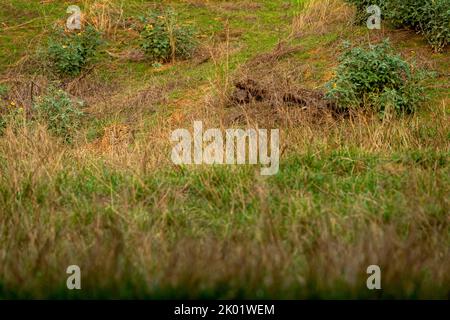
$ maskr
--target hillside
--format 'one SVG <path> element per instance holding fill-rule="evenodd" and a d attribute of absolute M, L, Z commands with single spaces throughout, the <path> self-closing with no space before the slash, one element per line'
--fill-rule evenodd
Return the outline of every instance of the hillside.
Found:
<path fill-rule="evenodd" d="M 257 1 L 201 1 L 85 0 L 75 1 L 2 0 L 0 10 L 0 298 L 288 298 L 449 298 L 450 130 L 450 58 L 448 46 L 432 47 L 428 37 L 382 19 L 381 29 L 371 29 L 354 21 L 356 9 L 344 1 L 263 0 Z M 172 133 L 179 128 L 193 132 L 194 122 L 201 121 L 204 129 L 279 129 L 279 168 L 275 175 L 261 175 L 261 164 L 174 164 Z M 369 54 L 376 57 L 371 48 L 389 39 L 380 56 L 391 58 L 393 67 L 401 69 L 398 81 L 405 85 L 405 95 L 383 102 L 390 92 L 374 98 L 383 88 L 371 91 L 357 107 L 344 105 L 340 84 L 347 82 L 341 62 L 347 51 L 350 66 Z M 64 30 L 70 4 L 81 8 L 83 28 L 77 31 Z M 67 266 L 80 266 L 83 290 L 66 290 Z M 379 265 L 382 273 L 382 290 L 367 290 L 367 266 Z M 351 74 L 377 83 L 383 80 Z M 382 60 L 380 69 L 392 66 Z M 348 51 L 347 46 L 368 51 Z M 423 79 L 415 78 L 421 69 L 424 73 Z M 371 64 L 357 65 L 360 71 Z M 387 83 L 395 77 L 389 73 Z"/>

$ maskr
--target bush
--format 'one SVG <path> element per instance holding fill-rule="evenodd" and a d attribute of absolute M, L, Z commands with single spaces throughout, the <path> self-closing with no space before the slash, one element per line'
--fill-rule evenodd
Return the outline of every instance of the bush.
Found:
<path fill-rule="evenodd" d="M 176 13 L 173 10 L 169 9 L 163 12 L 154 12 L 145 17 L 141 17 L 144 26 L 140 33 L 141 39 L 141 46 L 149 58 L 155 61 L 166 62 L 175 58 L 187 59 L 192 55 L 197 45 L 194 35 L 195 33 L 191 26 L 179 25 Z"/>
<path fill-rule="evenodd" d="M 51 87 L 44 96 L 39 97 L 33 107 L 33 111 L 35 111 L 38 119 L 45 121 L 50 132 L 62 138 L 67 142 L 71 143 L 75 132 L 81 127 L 81 120 L 84 114 L 80 109 L 83 105 L 83 103 L 79 101 L 73 101 L 65 91 Z"/>
<path fill-rule="evenodd" d="M 413 113 L 424 99 L 424 89 L 420 84 L 425 75 L 423 71 L 413 72 L 411 66 L 398 55 L 393 53 L 388 41 L 366 48 L 347 48 L 340 59 L 340 63 L 336 71 L 337 76 L 326 84 L 327 92 L 326 96 L 337 103 L 338 108 L 345 109 L 364 107 L 383 113 L 389 110 L 394 110 L 398 113 Z"/>
<path fill-rule="evenodd" d="M 411 28 L 424 35 L 427 40 L 435 51 L 440 51 L 450 43 L 450 0 L 345 0 L 357 7 L 357 13 L 356 21 L 361 24 L 366 22 L 369 16 L 366 12 L 366 8 L 373 4 L 377 5 L 381 8 L 383 17 L 398 27 L 406 27 Z"/>
<path fill-rule="evenodd" d="M 450 42 L 450 0 L 390 0 L 392 1 L 385 0 L 384 10 L 387 18 L 397 26 L 402 27 L 409 27 L 423 34 L 435 51 L 441 51 Z"/>
<path fill-rule="evenodd" d="M 89 26 L 84 31 L 77 33 L 67 33 L 61 28 L 55 29 L 54 34 L 50 37 L 46 51 L 46 56 L 51 68 L 59 75 L 77 76 L 95 55 L 97 47 L 101 44 L 101 36 L 95 29 Z"/>

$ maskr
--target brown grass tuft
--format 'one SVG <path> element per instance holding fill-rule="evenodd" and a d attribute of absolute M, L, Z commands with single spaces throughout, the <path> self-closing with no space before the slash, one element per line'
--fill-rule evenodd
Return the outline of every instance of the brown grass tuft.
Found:
<path fill-rule="evenodd" d="M 291 46 L 284 42 L 280 42 L 272 51 L 258 55 L 242 66 L 232 79 L 233 89 L 229 97 L 229 105 L 236 111 L 231 113 L 229 120 L 234 123 L 255 122 L 272 126 L 278 124 L 291 124 L 304 120 L 305 116 L 312 119 L 330 115 L 329 111 L 333 111 L 333 106 L 329 101 L 325 100 L 323 92 L 317 89 L 305 86 L 303 76 L 308 67 L 299 63 L 293 59 L 289 59 L 290 56 L 302 50 L 302 46 Z"/>
<path fill-rule="evenodd" d="M 84 20 L 89 24 L 95 27 L 99 31 L 108 36 L 115 38 L 116 36 L 117 29 L 124 24 L 122 2 L 119 6 L 116 1 L 108 0 L 84 0 Z"/>
<path fill-rule="evenodd" d="M 292 26 L 291 36 L 296 38 L 309 35 L 321 35 L 335 30 L 338 28 L 347 27 L 352 23 L 355 11 L 352 7 L 341 0 L 308 0 L 305 5 L 302 11 L 293 19 Z"/>

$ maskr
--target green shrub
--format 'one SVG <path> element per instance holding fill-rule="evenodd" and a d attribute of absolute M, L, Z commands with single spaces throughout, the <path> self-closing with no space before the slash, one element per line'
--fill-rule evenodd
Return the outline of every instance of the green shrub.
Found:
<path fill-rule="evenodd" d="M 357 7 L 357 15 L 356 19 L 359 24 L 365 23 L 370 15 L 366 12 L 366 8 L 372 4 L 377 5 L 381 8 L 383 18 L 391 22 L 398 27 L 406 27 L 411 28 L 424 35 L 427 40 L 435 51 L 440 51 L 450 43 L 450 0 L 345 0 Z"/>
<path fill-rule="evenodd" d="M 82 118 L 84 114 L 81 109 L 84 103 L 72 100 L 69 95 L 65 91 L 51 87 L 44 96 L 39 97 L 33 106 L 33 110 L 36 114 L 36 118 L 45 122 L 50 132 L 62 138 L 67 142 L 72 142 L 74 134 L 80 127 Z"/>
<path fill-rule="evenodd" d="M 394 54 L 388 41 L 367 48 L 347 48 L 340 58 L 340 63 L 336 71 L 336 77 L 326 84 L 327 92 L 327 98 L 334 100 L 339 108 L 344 109 L 367 107 L 378 112 L 385 113 L 388 109 L 401 113 L 413 113 L 424 99 L 424 89 L 421 82 L 426 74 L 422 71 L 413 72 L 411 66 L 398 55 Z"/>
<path fill-rule="evenodd" d="M 450 0 L 390 0 L 392 1 L 385 0 L 385 7 L 386 17 L 395 25 L 401 27 L 408 27 L 413 29 L 424 35 L 427 40 L 435 51 L 441 51 L 450 42 Z"/>
<path fill-rule="evenodd" d="M 101 44 L 101 35 L 94 28 L 89 26 L 84 31 L 77 33 L 66 33 L 63 29 L 57 28 L 49 39 L 47 48 L 46 49 L 46 56 L 51 68 L 59 75 L 77 76 L 82 70 L 92 59 L 95 55 L 97 47 Z"/>
<path fill-rule="evenodd" d="M 140 17 L 144 25 L 140 33 L 141 39 L 141 46 L 149 58 L 155 61 L 166 62 L 172 59 L 177 58 L 186 59 L 191 57 L 197 45 L 195 38 L 195 33 L 192 27 L 185 25 L 181 25 L 178 21 L 176 13 L 170 8 L 163 12 L 154 12 L 144 17 Z"/>

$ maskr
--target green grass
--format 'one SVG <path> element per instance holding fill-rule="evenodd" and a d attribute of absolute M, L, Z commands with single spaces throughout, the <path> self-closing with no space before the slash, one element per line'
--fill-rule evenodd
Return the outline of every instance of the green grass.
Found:
<path fill-rule="evenodd" d="M 366 253 L 358 251 L 358 242 L 366 225 L 379 220 L 381 224 L 395 226 L 394 236 L 405 240 L 419 235 L 433 237 L 427 233 L 444 225 L 449 209 L 445 199 L 448 194 L 449 176 L 448 154 L 429 152 L 418 152 L 396 155 L 389 158 L 359 150 L 343 150 L 320 154 L 310 153 L 290 157 L 283 162 L 279 175 L 262 181 L 256 187 L 254 181 L 259 180 L 257 171 L 249 167 L 231 169 L 226 167 L 156 171 L 149 175 L 136 175 L 119 171 L 99 163 L 77 168 L 70 164 L 48 180 L 44 180 L 30 188 L 25 179 L 15 196 L 2 189 L 1 204 L 8 221 L 17 213 L 42 225 L 53 224 L 60 236 L 50 241 L 51 252 L 69 249 L 72 259 L 86 268 L 91 258 L 90 253 L 74 248 L 96 246 L 114 249 L 115 242 L 110 243 L 110 232 L 121 239 L 144 239 L 149 236 L 156 243 L 160 243 L 160 236 L 164 237 L 164 246 L 153 248 L 153 254 L 159 256 L 163 247 L 182 246 L 190 241 L 197 241 L 204 247 L 210 238 L 212 248 L 203 250 L 223 250 L 221 243 L 230 243 L 255 252 L 248 253 L 254 260 L 259 251 L 263 256 L 274 243 L 283 244 L 283 249 L 275 248 L 273 254 L 287 254 L 290 262 L 283 261 L 283 269 L 278 272 L 289 278 L 295 276 L 284 272 L 293 272 L 304 277 L 315 260 L 305 259 L 309 246 L 323 237 L 336 237 L 337 245 L 355 251 L 363 257 Z M 332 283 L 343 280 L 330 273 L 331 291 L 306 287 L 294 281 L 281 291 L 276 287 L 263 287 L 261 292 L 250 290 L 256 285 L 251 278 L 242 278 L 239 287 L 225 281 L 198 287 L 180 275 L 174 288 L 170 289 L 164 281 L 164 268 L 132 263 L 130 252 L 136 249 L 127 245 L 127 249 L 121 248 L 117 258 L 122 262 L 113 268 L 122 275 L 117 279 L 111 278 L 99 287 L 90 276 L 84 281 L 84 292 L 75 295 L 82 298 L 131 297 L 267 297 L 288 298 L 309 296 L 326 297 L 373 297 L 362 285 L 352 293 L 345 281 L 341 284 L 342 291 Z M 55 280 L 65 278 L 62 272 L 54 274 L 42 273 L 42 279 L 55 276 L 43 295 L 51 297 L 71 297 L 72 293 L 64 291 Z M 393 281 L 384 285 L 383 297 L 414 297 L 415 293 Z M 426 282 L 418 297 L 428 296 L 445 297 L 446 289 L 439 284 L 431 291 Z M 1 294 L 5 297 L 21 297 L 34 296 L 25 286 L 18 292 L 6 285 Z M 410 270 L 396 270 L 404 261 L 391 261 L 380 257 L 384 270 L 392 270 L 412 275 Z M 280 277 L 276 270 L 264 268 L 253 271 L 253 278 Z M 106 227 L 100 234 L 101 243 L 91 243 L 100 220 Z M 385 167 L 386 163 L 405 167 L 403 171 L 392 175 Z M 139 276 L 162 281 L 157 287 L 149 287 Z M 83 243 L 68 244 L 66 236 L 76 235 Z M 105 255 L 99 265 L 115 263 L 114 258 Z M 329 217 L 334 223 L 330 230 L 322 225 Z M 423 211 L 422 221 L 410 220 L 418 214 L 415 210 Z M 7 241 L 11 227 L 7 227 L 1 237 Z M 58 270 L 60 265 L 48 260 L 51 270 Z M 101 270 L 90 270 L 94 277 L 100 277 Z M 175 268 L 188 268 L 183 259 Z M 196 275 L 203 270 L 190 270 L 199 279 L 206 275 Z M 446 244 L 432 246 L 437 250 L 443 250 Z M 39 278 L 31 280 L 41 289 Z M 240 256 L 231 250 L 230 259 Z M 45 259 L 52 259 L 53 254 L 48 252 Z M 233 267 L 231 262 L 223 261 L 226 266 Z M 39 219 L 34 211 L 39 206 Z M 202 263 L 188 259 L 187 263 Z M 205 283 L 214 275 L 209 273 Z M 126 283 L 130 284 L 129 292 Z"/>

